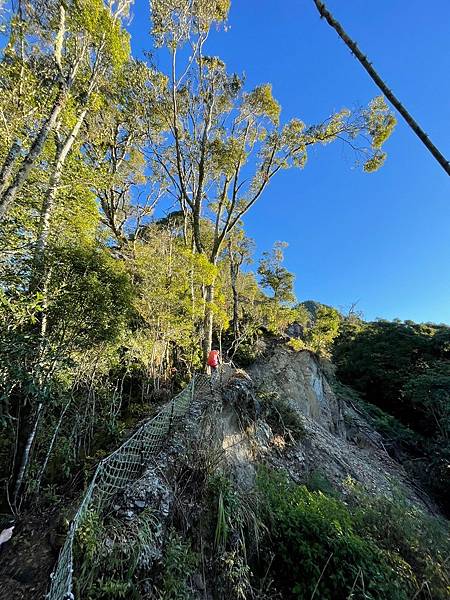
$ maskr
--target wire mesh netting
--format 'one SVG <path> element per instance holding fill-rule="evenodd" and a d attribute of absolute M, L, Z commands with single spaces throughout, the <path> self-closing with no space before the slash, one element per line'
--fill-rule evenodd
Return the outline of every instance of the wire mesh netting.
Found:
<path fill-rule="evenodd" d="M 100 512 L 107 508 L 115 495 L 142 474 L 150 456 L 160 450 L 176 423 L 186 415 L 195 395 L 210 387 L 222 387 L 230 376 L 233 369 L 228 365 L 222 365 L 218 371 L 215 380 L 210 380 L 206 375 L 196 375 L 184 390 L 170 401 L 155 417 L 141 425 L 137 431 L 116 450 L 98 464 L 93 477 L 69 529 L 68 534 L 51 577 L 50 589 L 47 596 L 47 600 L 73 600 L 73 573 L 74 569 L 73 558 L 74 543 L 77 530 L 81 526 L 89 511 Z"/>

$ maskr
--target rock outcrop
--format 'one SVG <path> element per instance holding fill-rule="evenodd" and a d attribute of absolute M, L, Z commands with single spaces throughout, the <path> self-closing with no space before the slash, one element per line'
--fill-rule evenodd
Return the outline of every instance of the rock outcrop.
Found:
<path fill-rule="evenodd" d="M 325 363 L 312 353 L 308 351 L 295 352 L 285 346 L 279 345 L 274 347 L 270 354 L 252 365 L 248 371 L 256 386 L 273 390 L 286 399 L 303 415 L 314 420 L 319 424 L 335 434 L 343 436 L 345 432 L 343 417 L 342 405 L 332 390 L 325 371 Z"/>
<path fill-rule="evenodd" d="M 234 471 L 236 481 L 245 487 L 250 486 L 258 463 L 264 461 L 279 469 L 286 470 L 293 479 L 302 481 L 318 474 L 324 475 L 333 486 L 345 494 L 349 491 L 349 483 L 358 483 L 369 493 L 391 497 L 400 491 L 410 501 L 434 512 L 436 507 L 426 494 L 409 479 L 404 468 L 387 453 L 381 436 L 355 407 L 333 392 L 333 366 L 309 351 L 294 351 L 284 345 L 274 345 L 266 351 L 265 355 L 248 369 L 248 377 L 238 373 L 227 385 L 223 393 L 222 429 L 223 447 L 227 461 Z M 285 443 L 258 414 L 258 394 L 261 390 L 275 392 L 289 404 L 301 417 L 305 431 L 303 436 L 294 443 Z M 247 420 L 242 417 L 243 412 L 247 414 Z"/>

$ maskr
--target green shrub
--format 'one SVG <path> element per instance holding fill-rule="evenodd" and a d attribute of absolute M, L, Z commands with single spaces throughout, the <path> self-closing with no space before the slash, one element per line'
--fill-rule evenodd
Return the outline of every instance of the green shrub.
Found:
<path fill-rule="evenodd" d="M 253 597 L 252 593 L 251 580 L 252 573 L 250 567 L 247 562 L 247 554 L 245 546 L 241 541 L 235 545 L 234 548 L 222 554 L 220 563 L 223 592 L 223 597 L 230 597 L 237 600 L 245 600 L 250 597 Z"/>
<path fill-rule="evenodd" d="M 411 321 L 399 322 L 378 321 L 369 323 L 353 319 L 346 319 L 341 326 L 341 332 L 334 345 L 333 360 L 337 367 L 337 376 L 341 382 L 353 387 L 368 404 L 367 408 L 376 427 L 387 437 L 412 455 L 413 460 L 405 463 L 406 468 L 432 493 L 441 505 L 442 510 L 449 516 L 448 501 L 450 490 L 450 368 L 449 355 L 450 326 L 427 323 L 417 324 Z"/>
<path fill-rule="evenodd" d="M 294 442 L 302 438 L 307 434 L 301 417 L 294 409 L 287 400 L 279 396 L 278 392 L 265 390 L 259 390 L 258 394 L 258 398 L 260 405 L 260 415 L 270 426 L 273 432 L 282 436 L 289 441 Z"/>
<path fill-rule="evenodd" d="M 193 595 L 189 585 L 189 580 L 199 563 L 199 557 L 175 530 L 171 530 L 164 552 L 160 582 L 158 586 L 158 596 L 164 600 L 186 600 L 192 597 Z"/>
<path fill-rule="evenodd" d="M 429 516 L 410 504 L 398 493 L 392 501 L 382 497 L 372 497 L 361 491 L 356 490 L 358 505 L 354 512 L 354 521 L 361 535 L 365 535 L 374 541 L 379 547 L 391 552 L 397 552 L 411 567 L 420 585 L 426 586 L 432 590 L 433 598 L 437 600 L 448 598 L 450 590 L 450 572 L 448 562 L 450 555 L 450 529 L 448 523 L 442 519 Z"/>
<path fill-rule="evenodd" d="M 288 340 L 287 345 L 292 349 L 297 352 L 304 350 L 306 346 L 304 341 L 298 338 L 292 338 Z"/>
<path fill-rule="evenodd" d="M 208 482 L 212 518 L 211 529 L 214 533 L 214 548 L 217 558 L 216 597 L 243 599 L 254 597 L 252 585 L 253 574 L 250 564 L 253 556 L 257 555 L 259 550 L 259 542 L 264 526 L 259 517 L 257 507 L 257 495 L 243 490 L 234 484 L 226 474 L 218 472 Z"/>
<path fill-rule="evenodd" d="M 288 482 L 284 476 L 262 469 L 258 476 L 258 487 L 261 493 L 263 514 L 270 531 L 270 548 L 274 554 L 273 561 L 268 567 L 278 589 L 288 597 L 309 600 L 314 593 L 316 598 L 343 598 L 379 600 L 409 600 L 418 588 L 418 584 L 410 564 L 397 552 L 380 547 L 369 536 L 363 537 L 358 529 L 358 522 L 344 503 L 319 491 L 310 491 L 304 486 L 295 486 Z"/>
<path fill-rule="evenodd" d="M 77 552 L 84 557 L 87 561 L 91 561 L 98 551 L 105 533 L 101 517 L 98 513 L 93 510 L 88 510 L 82 522 L 77 529 L 75 539 Z"/>
<path fill-rule="evenodd" d="M 134 521 L 122 522 L 111 516 L 108 520 L 92 510 L 88 511 L 82 523 L 76 531 L 74 552 L 76 577 L 74 583 L 77 597 L 87 600 L 114 600 L 124 598 L 131 600 L 139 600 L 142 596 L 137 575 L 140 573 L 141 560 L 145 560 L 146 551 L 154 543 L 155 517 L 151 509 L 144 509 Z"/>
<path fill-rule="evenodd" d="M 223 550 L 226 548 L 230 533 L 238 533 L 249 526 L 250 524 L 254 524 L 255 516 L 253 511 L 246 498 L 227 476 L 222 473 L 217 473 L 209 479 L 208 484 L 210 498 L 210 502 L 213 508 L 214 520 L 214 540 L 216 549 Z"/>

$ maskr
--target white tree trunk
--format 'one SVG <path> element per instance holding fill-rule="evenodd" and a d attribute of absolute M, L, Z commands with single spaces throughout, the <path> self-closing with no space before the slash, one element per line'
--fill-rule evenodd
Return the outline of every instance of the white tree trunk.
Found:
<path fill-rule="evenodd" d="M 206 369 L 207 358 L 212 348 L 213 328 L 213 324 L 214 320 L 213 315 L 213 305 L 215 294 L 215 281 L 213 283 L 207 286 L 206 291 L 205 299 L 206 307 L 204 321 L 203 353 L 203 361 Z"/>
<path fill-rule="evenodd" d="M 66 88 L 62 88 L 59 93 L 52 109 L 50 116 L 42 126 L 29 151 L 21 166 L 10 185 L 6 188 L 0 196 L 0 219 L 4 218 L 9 208 L 14 201 L 18 191 L 27 178 L 31 169 L 40 155 L 50 132 L 54 129 L 60 114 L 65 105 L 68 94 Z M 12 164 L 9 170 L 12 171 Z"/>
<path fill-rule="evenodd" d="M 13 506 L 16 510 L 19 508 L 18 503 L 19 498 L 29 465 L 32 446 L 35 439 L 39 424 L 44 403 L 40 402 L 37 407 L 32 427 L 27 439 L 22 455 L 21 465 L 16 480 L 13 495 Z"/>

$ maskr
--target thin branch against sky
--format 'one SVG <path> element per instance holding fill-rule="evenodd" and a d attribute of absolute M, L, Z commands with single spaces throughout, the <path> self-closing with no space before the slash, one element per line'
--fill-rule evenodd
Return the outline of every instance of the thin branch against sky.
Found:
<path fill-rule="evenodd" d="M 440 151 L 433 143 L 425 132 L 381 77 L 367 57 L 359 48 L 356 42 L 350 38 L 342 26 L 333 16 L 321 0 L 313 0 L 314 3 L 319 13 L 337 33 L 358 60 L 375 83 L 391 103 L 402 116 L 409 126 L 422 142 L 448 175 L 450 176 L 450 163 Z"/>

